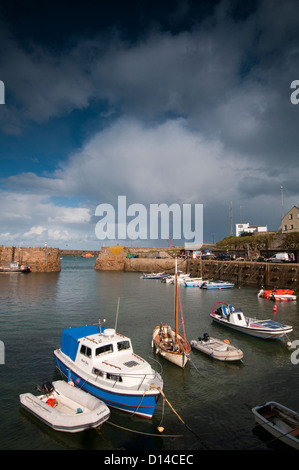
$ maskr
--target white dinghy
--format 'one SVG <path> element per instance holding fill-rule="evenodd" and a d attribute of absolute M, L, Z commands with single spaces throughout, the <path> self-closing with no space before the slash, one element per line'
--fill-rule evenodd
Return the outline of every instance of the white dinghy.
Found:
<path fill-rule="evenodd" d="M 297 412 L 292 410 L 281 404 L 274 401 L 270 401 L 261 406 L 257 406 L 252 409 L 256 422 L 278 439 L 293 448 L 299 450 L 299 416 Z"/>
<path fill-rule="evenodd" d="M 44 384 L 42 395 L 36 396 L 30 393 L 25 393 L 20 395 L 20 402 L 23 407 L 46 424 L 55 430 L 73 433 L 82 431 L 91 428 L 97 428 L 108 419 L 110 415 L 110 411 L 104 402 L 62 380 L 51 383 Z"/>
<path fill-rule="evenodd" d="M 204 333 L 203 338 L 198 337 L 198 340 L 190 340 L 191 347 L 196 349 L 202 352 L 215 359 L 223 361 L 240 361 L 243 357 L 243 352 L 239 349 L 230 344 L 229 340 L 222 340 L 211 337 L 206 333 Z"/>

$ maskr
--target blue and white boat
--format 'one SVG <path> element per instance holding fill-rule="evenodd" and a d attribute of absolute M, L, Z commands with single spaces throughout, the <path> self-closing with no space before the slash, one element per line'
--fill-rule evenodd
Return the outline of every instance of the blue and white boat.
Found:
<path fill-rule="evenodd" d="M 280 339 L 289 333 L 293 331 L 293 327 L 288 325 L 284 325 L 271 319 L 261 320 L 245 316 L 240 308 L 235 308 L 231 305 L 224 302 L 216 302 L 212 309 L 211 318 L 216 322 L 246 334 L 260 338 L 267 339 Z"/>
<path fill-rule="evenodd" d="M 190 278 L 185 280 L 184 285 L 186 287 L 199 287 L 199 288 L 207 281 L 203 281 L 202 278 Z"/>
<path fill-rule="evenodd" d="M 155 410 L 158 398 L 163 388 L 163 382 L 160 374 L 153 370 L 148 362 L 134 353 L 130 338 L 117 333 L 114 329 L 110 329 L 95 325 L 89 325 L 65 329 L 62 333 L 61 348 L 54 351 L 56 366 L 68 380 L 73 382 L 76 386 L 102 400 L 109 406 L 147 418 L 151 418 Z"/>
<path fill-rule="evenodd" d="M 203 289 L 225 289 L 234 287 L 234 283 L 233 283 L 226 281 L 205 281 L 200 287 Z"/>

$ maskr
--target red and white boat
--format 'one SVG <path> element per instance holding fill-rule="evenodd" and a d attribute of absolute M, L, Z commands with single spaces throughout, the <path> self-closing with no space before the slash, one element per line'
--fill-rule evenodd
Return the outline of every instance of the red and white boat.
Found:
<path fill-rule="evenodd" d="M 277 301 L 292 301 L 296 300 L 296 295 L 294 295 L 294 290 L 286 289 L 280 289 L 264 290 L 263 288 L 258 292 L 258 297 L 266 298 L 267 299 Z"/>

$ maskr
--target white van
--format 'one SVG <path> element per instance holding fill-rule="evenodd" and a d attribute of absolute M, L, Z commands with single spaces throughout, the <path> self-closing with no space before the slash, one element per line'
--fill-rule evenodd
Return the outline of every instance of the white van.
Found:
<path fill-rule="evenodd" d="M 290 253 L 277 253 L 268 259 L 266 260 L 269 262 L 289 262 L 294 261 L 294 257 L 293 253 L 289 254 Z"/>

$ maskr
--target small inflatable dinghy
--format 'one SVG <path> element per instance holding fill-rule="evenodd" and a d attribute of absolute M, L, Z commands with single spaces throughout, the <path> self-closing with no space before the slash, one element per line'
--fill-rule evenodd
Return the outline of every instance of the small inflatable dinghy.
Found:
<path fill-rule="evenodd" d="M 43 393 L 39 397 L 27 392 L 19 396 L 21 405 L 27 410 L 46 424 L 55 430 L 73 433 L 82 431 L 86 429 L 98 427 L 108 419 L 110 415 L 110 411 L 104 402 L 64 381 L 60 380 L 52 383 L 45 383 L 40 391 Z"/>

